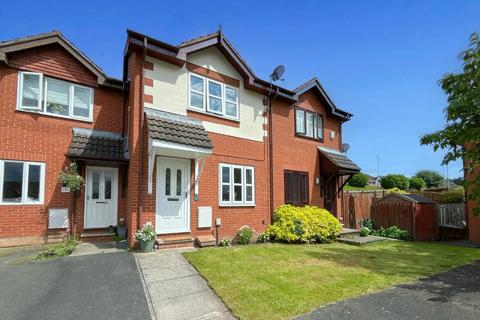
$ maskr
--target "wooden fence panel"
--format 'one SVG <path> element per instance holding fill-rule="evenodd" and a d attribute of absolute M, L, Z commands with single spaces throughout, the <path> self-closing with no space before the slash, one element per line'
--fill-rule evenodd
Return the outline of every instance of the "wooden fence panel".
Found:
<path fill-rule="evenodd" d="M 360 229 L 360 221 L 363 219 L 370 219 L 371 217 L 372 206 L 375 199 L 379 199 L 385 195 L 385 190 L 373 190 L 371 191 L 349 191 L 344 193 L 343 201 L 342 206 L 342 210 L 343 222 L 346 227 Z"/>
<path fill-rule="evenodd" d="M 454 204 L 443 204 L 439 205 L 438 216 L 438 222 L 439 226 L 447 227 L 460 228 L 465 228 L 466 226 L 465 208 L 465 204 L 461 203 L 456 203 Z"/>

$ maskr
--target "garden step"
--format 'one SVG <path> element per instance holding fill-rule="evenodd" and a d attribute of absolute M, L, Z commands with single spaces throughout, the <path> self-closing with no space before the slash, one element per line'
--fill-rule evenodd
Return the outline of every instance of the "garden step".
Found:
<path fill-rule="evenodd" d="M 343 228 L 340 233 L 339 237 L 342 238 L 357 236 L 360 234 L 360 230 L 347 228 Z"/>
<path fill-rule="evenodd" d="M 188 236 L 175 236 L 171 237 L 162 237 L 157 238 L 156 245 L 157 245 L 157 249 L 178 248 L 189 247 L 193 247 L 194 240 L 192 237 Z"/>
<path fill-rule="evenodd" d="M 202 236 L 197 236 L 196 239 L 196 243 L 201 247 L 215 246 L 216 244 L 216 240 L 214 236 L 212 235 L 206 235 Z"/>

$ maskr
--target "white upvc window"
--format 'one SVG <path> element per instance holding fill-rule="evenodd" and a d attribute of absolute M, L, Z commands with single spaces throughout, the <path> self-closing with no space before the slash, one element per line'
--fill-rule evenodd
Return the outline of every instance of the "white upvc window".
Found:
<path fill-rule="evenodd" d="M 40 73 L 20 72 L 19 79 L 17 105 L 18 110 L 34 111 L 40 113 L 59 117 L 70 118 L 87 121 L 92 121 L 93 117 L 93 90 L 87 87 L 56 79 L 45 77 Z"/>
<path fill-rule="evenodd" d="M 254 167 L 226 164 L 219 164 L 219 201 L 220 205 L 247 206 L 255 205 L 255 198 Z"/>
<path fill-rule="evenodd" d="M 19 109 L 34 110 L 41 110 L 42 106 L 42 96 L 43 76 L 41 73 L 29 72 L 20 72 L 18 80 L 18 90 L 17 105 Z"/>
<path fill-rule="evenodd" d="M 0 205 L 14 205 L 37 204 L 44 204 L 45 179 L 45 164 L 43 163 L 8 160 L 0 160 Z"/>
<path fill-rule="evenodd" d="M 238 89 L 220 82 L 200 76 L 196 74 L 190 73 L 189 76 L 189 107 L 196 110 L 199 110 L 228 118 L 238 119 L 239 111 Z"/>

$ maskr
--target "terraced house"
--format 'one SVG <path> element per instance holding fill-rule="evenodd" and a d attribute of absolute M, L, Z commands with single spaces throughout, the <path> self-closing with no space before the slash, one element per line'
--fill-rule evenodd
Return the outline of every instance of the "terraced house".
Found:
<path fill-rule="evenodd" d="M 111 78 L 60 33 L 55 32 L 0 42 L 0 246 L 45 241 L 71 232 L 87 241 L 113 238 L 114 226 L 125 223 L 130 244 L 135 243 L 131 235 L 146 222 L 154 223 L 160 246 L 192 245 L 195 238 L 205 241 L 218 234 L 219 238 L 231 238 L 245 224 L 260 232 L 270 223 L 275 206 L 285 203 L 300 205 L 312 204 L 325 207 L 341 220 L 340 201 L 343 185 L 350 175 L 360 170 L 342 151 L 342 125 L 352 115 L 337 108 L 316 77 L 291 91 L 259 78 L 220 31 L 176 45 L 172 45 L 133 31 L 127 31 L 122 81 Z M 68 192 L 58 181 L 59 173 L 74 161 L 79 167 L 86 184 L 79 192 Z"/>

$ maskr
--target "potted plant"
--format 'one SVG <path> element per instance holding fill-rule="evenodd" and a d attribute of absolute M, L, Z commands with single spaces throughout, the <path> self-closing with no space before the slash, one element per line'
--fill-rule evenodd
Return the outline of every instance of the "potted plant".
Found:
<path fill-rule="evenodd" d="M 119 238 L 124 239 L 126 238 L 126 228 L 124 220 L 124 218 L 120 218 L 119 220 L 119 224 L 117 225 L 116 230 L 117 235 Z"/>
<path fill-rule="evenodd" d="M 76 203 L 77 197 L 80 193 L 81 188 L 84 186 L 84 178 L 80 175 L 78 166 L 76 162 L 71 162 L 70 166 L 66 166 L 64 170 L 59 173 L 58 179 L 61 184 L 69 190 L 67 192 L 73 191 L 73 210 L 71 215 L 70 230 L 71 235 L 75 238 L 76 226 L 75 222 Z"/>
<path fill-rule="evenodd" d="M 153 247 L 155 243 L 156 235 L 153 226 L 150 222 L 148 222 L 143 225 L 143 227 L 134 234 L 136 240 L 139 241 L 141 250 L 144 252 L 149 252 L 153 250 Z"/>
<path fill-rule="evenodd" d="M 78 166 L 76 162 L 72 162 L 69 167 L 68 165 L 63 171 L 61 171 L 58 178 L 60 182 L 64 187 L 68 187 L 71 191 L 75 192 L 79 192 L 80 191 L 84 184 L 84 178 L 79 174 L 79 170 Z"/>

